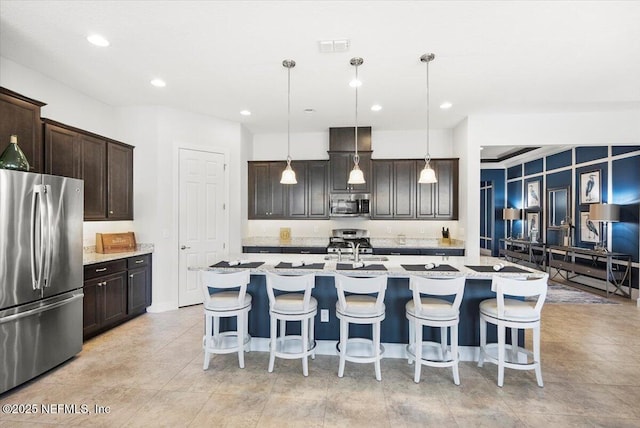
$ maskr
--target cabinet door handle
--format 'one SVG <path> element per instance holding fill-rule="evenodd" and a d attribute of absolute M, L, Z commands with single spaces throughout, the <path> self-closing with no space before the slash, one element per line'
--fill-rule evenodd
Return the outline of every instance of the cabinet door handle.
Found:
<path fill-rule="evenodd" d="M 130 274 L 129 277 L 132 278 L 135 276 L 132 274 Z"/>
<path fill-rule="evenodd" d="M 183 250 L 187 249 L 190 249 L 191 247 L 183 245 L 179 248 Z"/>
<path fill-rule="evenodd" d="M 144 263 L 144 259 L 139 259 L 141 260 L 136 260 L 135 263 L 138 264 Z"/>
<path fill-rule="evenodd" d="M 109 212 L 109 214 L 113 214 L 114 213 L 111 209 Z"/>
<path fill-rule="evenodd" d="M 99 268 L 94 271 L 98 272 L 103 272 L 107 270 L 106 266 L 105 268 Z"/>

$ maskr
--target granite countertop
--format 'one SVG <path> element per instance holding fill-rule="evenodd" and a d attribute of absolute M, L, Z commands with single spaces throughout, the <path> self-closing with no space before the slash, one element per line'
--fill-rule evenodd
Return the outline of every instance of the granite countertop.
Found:
<path fill-rule="evenodd" d="M 370 237 L 372 248 L 423 248 L 427 249 L 438 248 L 465 249 L 464 241 L 455 239 L 451 239 L 451 243 L 443 243 L 439 238 L 423 238 L 419 239 L 413 238 L 406 238 L 402 239 L 394 238 L 380 238 Z M 329 242 L 329 237 L 320 238 L 314 237 L 306 237 L 292 238 L 290 243 L 281 243 L 278 237 L 252 237 L 242 239 L 242 246 L 287 247 L 326 247 Z"/>
<path fill-rule="evenodd" d="M 356 270 L 337 270 L 337 258 L 323 255 L 304 254 L 250 254 L 244 253 L 227 256 L 224 260 L 228 261 L 243 260 L 249 262 L 265 262 L 257 268 L 249 268 L 252 274 L 263 274 L 270 272 L 281 274 L 306 274 L 313 273 L 317 275 L 332 276 L 337 273 L 345 275 L 360 276 L 369 276 L 385 274 L 391 277 L 406 278 L 412 275 L 437 277 L 462 276 L 477 279 L 490 279 L 497 275 L 511 277 L 534 276 L 539 277 L 546 273 L 540 271 L 492 257 L 481 257 L 477 258 L 436 256 L 385 256 L 383 260 L 376 256 L 363 257 L 365 265 L 383 265 L 388 270 L 367 270 L 366 267 Z M 441 265 L 450 265 L 459 271 L 435 271 L 431 270 L 419 271 L 408 271 L 401 265 L 425 265 L 429 263 L 435 263 Z M 306 264 L 324 263 L 324 269 L 284 268 L 274 268 L 281 262 L 289 263 L 302 261 Z M 213 268 L 206 266 L 189 268 L 193 270 L 208 269 L 229 272 L 237 271 L 245 268 L 237 267 Z M 500 263 L 517 268 L 519 272 L 494 271 L 491 267 Z M 489 267 L 489 272 L 479 272 L 466 266 L 484 266 Z M 339 263 L 352 263 L 346 260 Z"/>
<path fill-rule="evenodd" d="M 132 257 L 153 253 L 154 249 L 154 244 L 138 244 L 135 251 L 106 254 L 95 253 L 95 246 L 88 246 L 83 248 L 83 265 L 87 265 Z"/>

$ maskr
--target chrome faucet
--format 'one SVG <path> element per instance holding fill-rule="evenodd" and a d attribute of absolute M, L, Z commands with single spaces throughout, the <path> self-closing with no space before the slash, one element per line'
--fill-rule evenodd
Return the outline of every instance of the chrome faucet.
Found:
<path fill-rule="evenodd" d="M 349 244 L 353 250 L 354 256 L 354 262 L 357 263 L 359 262 L 359 253 L 360 243 L 356 244 L 353 244 L 355 243 L 351 241 L 348 241 Z"/>

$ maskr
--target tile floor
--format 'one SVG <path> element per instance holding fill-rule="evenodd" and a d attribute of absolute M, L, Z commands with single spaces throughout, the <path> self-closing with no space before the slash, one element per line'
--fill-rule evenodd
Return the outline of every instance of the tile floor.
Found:
<path fill-rule="evenodd" d="M 413 368 L 405 360 L 387 359 L 382 362 L 383 382 L 375 382 L 373 366 L 347 363 L 344 379 L 337 378 L 338 359 L 334 356 L 319 356 L 311 362 L 309 378 L 302 377 L 300 360 L 277 360 L 274 374 L 267 373 L 268 354 L 257 352 L 247 353 L 245 370 L 238 369 L 236 354 L 214 356 L 208 371 L 202 371 L 202 308 L 198 306 L 157 314 L 146 314 L 85 343 L 83 351 L 77 357 L 39 378 L 0 397 L 0 404 L 87 404 L 90 414 L 72 414 L 61 411 L 57 414 L 0 414 L 0 427 L 24 427 L 53 425 L 102 427 L 137 426 L 275 427 L 352 426 L 375 427 L 427 426 L 448 427 L 486 426 L 579 427 L 636 427 L 640 426 L 640 310 L 633 302 L 621 300 L 621 305 L 546 305 L 543 310 L 542 353 L 544 388 L 537 388 L 533 372 L 506 371 L 504 388 L 496 387 L 497 367 L 488 363 L 481 369 L 470 363 L 461 363 L 461 386 L 452 384 L 450 369 L 423 368 L 421 384 L 413 383 Z M 109 407 L 109 414 L 95 414 L 95 405 Z"/>

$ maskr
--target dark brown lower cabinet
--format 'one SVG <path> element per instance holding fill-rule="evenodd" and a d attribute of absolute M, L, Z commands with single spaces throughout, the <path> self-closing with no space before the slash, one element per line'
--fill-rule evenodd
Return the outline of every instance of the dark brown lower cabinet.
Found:
<path fill-rule="evenodd" d="M 145 312 L 147 307 L 151 304 L 151 254 L 84 266 L 84 272 L 85 278 L 83 288 L 84 293 L 83 314 L 83 335 L 86 339 L 104 331 Z"/>

